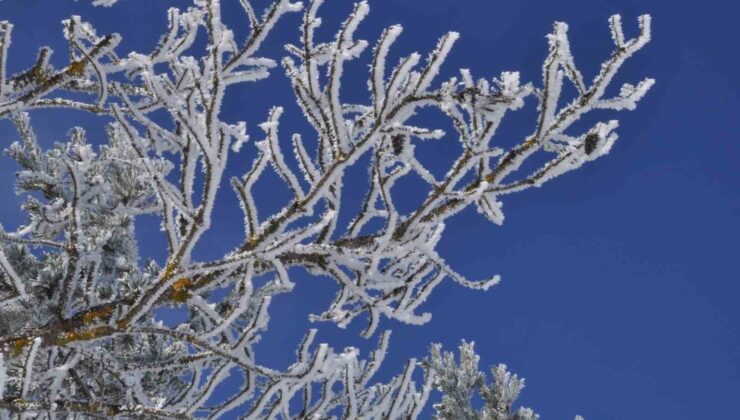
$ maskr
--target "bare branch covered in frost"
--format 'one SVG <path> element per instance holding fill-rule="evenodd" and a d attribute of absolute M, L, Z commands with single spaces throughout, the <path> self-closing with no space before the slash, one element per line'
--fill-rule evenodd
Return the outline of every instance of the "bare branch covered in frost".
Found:
<path fill-rule="evenodd" d="M 387 62 L 393 43 L 403 34 L 400 24 L 385 29 L 368 54 L 369 41 L 357 39 L 357 30 L 371 8 L 360 1 L 330 39 L 317 39 L 322 1 L 273 0 L 261 14 L 251 0 L 238 0 L 250 32 L 240 40 L 221 18 L 221 0 L 195 0 L 188 9 L 170 8 L 167 27 L 152 52 L 118 54 L 119 35 L 98 35 L 93 26 L 74 15 L 62 23 L 69 46 L 69 64 L 57 69 L 50 64 L 51 49 L 40 49 L 35 65 L 12 76 L 7 72 L 13 25 L 0 21 L 0 116 L 13 120 L 21 139 L 6 150 L 18 164 L 17 191 L 25 195 L 26 225 L 15 231 L 0 230 L 0 411 L 44 416 L 210 418 L 238 412 L 249 418 L 417 418 L 435 386 L 445 395 L 436 407 L 439 418 L 535 419 L 532 410 L 511 408 L 524 382 L 501 366 L 492 369 L 493 383 L 487 386 L 471 344 L 462 344 L 460 364 L 435 346 L 422 374 L 414 360 L 385 384 L 373 380 L 388 350 L 390 332 L 382 332 L 378 348 L 365 359 L 355 347 L 337 351 L 326 344 L 314 344 L 317 330 L 310 330 L 298 348 L 294 364 L 282 371 L 263 366 L 255 345 L 269 328 L 273 297 L 294 291 L 293 267 L 335 280 L 338 292 L 330 306 L 310 319 L 345 326 L 359 318 L 367 321 L 363 336 L 375 336 L 382 318 L 421 326 L 432 317 L 421 307 L 441 281 L 450 279 L 465 287 L 486 290 L 501 280 L 495 275 L 479 281 L 468 279 L 447 264 L 437 250 L 447 219 L 471 205 L 495 224 L 504 223 L 503 196 L 539 185 L 608 153 L 617 139 L 617 120 L 608 120 L 579 133 L 571 128 L 584 114 L 597 109 L 632 110 L 654 82 L 650 79 L 624 86 L 615 98 L 604 94 L 622 64 L 650 40 L 650 17 L 639 17 L 640 35 L 626 40 L 618 15 L 609 19 L 615 49 L 591 83 L 582 75 L 573 56 L 565 23 L 554 24 L 540 86 L 522 82 L 515 71 L 477 80 L 467 68 L 451 79 L 439 80 L 440 71 L 459 35 L 453 31 L 442 36 L 426 57 L 414 51 L 394 63 Z M 231 86 L 265 79 L 279 62 L 258 52 L 283 15 L 303 11 L 299 42 L 284 46 L 288 55 L 280 61 L 312 133 L 287 133 L 279 128 L 286 108 L 275 105 L 257 131 L 243 121 L 227 123 L 221 117 L 224 96 Z M 210 227 L 230 156 L 243 173 L 229 180 L 244 212 L 244 241 L 231 252 L 211 261 L 198 261 L 192 253 Z M 93 148 L 82 128 L 71 129 L 68 140 L 43 151 L 31 126 L 30 111 L 53 106 L 103 114 L 114 121 L 107 128 L 108 144 Z M 509 150 L 496 145 L 493 139 L 506 113 L 522 108 L 530 96 L 540 103 L 533 132 Z M 159 216 L 168 251 L 164 266 L 140 260 L 134 221 L 144 214 Z M 339 214 L 346 214 L 343 183 L 348 169 L 368 160 L 369 186 L 363 203 L 346 227 L 337 223 Z M 414 151 L 418 143 L 456 137 L 463 150 L 443 176 L 429 169 Z M 370 60 L 367 102 L 346 102 L 341 86 L 348 63 L 364 55 Z M 268 170 L 278 175 L 292 194 L 288 205 L 268 215 L 253 188 Z M 425 200 L 410 213 L 399 210 L 394 189 L 400 179 L 416 175 L 429 186 Z M 417 125 L 415 116 L 421 108 L 433 108 L 450 120 L 454 133 Z M 173 329 L 156 320 L 153 310 L 165 306 L 187 308 L 188 320 Z M 549 160 L 529 175 L 519 175 L 518 169 L 537 152 Z M 215 390 L 233 375 L 241 378 L 240 387 L 214 401 Z M 565 83 L 573 84 L 577 96 L 564 106 L 559 99 Z M 250 163 L 232 155 L 253 144 L 257 157 Z M 485 401 L 482 411 L 470 407 L 470 394 L 476 390 Z M 204 50 L 195 41 L 199 35 L 207 41 Z M 116 2 L 95 0 L 94 4 L 109 6 Z M 213 299 L 216 289 L 226 296 Z"/>

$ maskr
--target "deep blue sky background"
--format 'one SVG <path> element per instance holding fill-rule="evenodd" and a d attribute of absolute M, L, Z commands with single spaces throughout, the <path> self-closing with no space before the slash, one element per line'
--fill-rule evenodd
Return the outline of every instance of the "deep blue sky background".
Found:
<path fill-rule="evenodd" d="M 446 30 L 457 30 L 463 34 L 445 68 L 447 75 L 469 66 L 477 76 L 493 77 L 503 70 L 520 70 L 524 80 L 540 83 L 540 67 L 547 50 L 545 37 L 555 19 L 569 22 L 573 51 L 589 81 L 612 48 L 606 18 L 621 12 L 627 33 L 634 36 L 638 14 L 653 14 L 653 41 L 626 66 L 617 82 L 635 82 L 648 75 L 658 82 L 636 111 L 602 116 L 621 119 L 620 139 L 609 156 L 538 189 L 508 197 L 503 204 L 508 218 L 502 228 L 490 224 L 471 209 L 450 221 L 440 250 L 452 266 L 474 279 L 500 272 L 504 283 L 485 293 L 470 291 L 449 282 L 439 287 L 426 306 L 435 316 L 425 328 L 384 323 L 395 330 L 383 376 L 399 371 L 407 357 L 424 355 L 430 342 L 441 342 L 450 350 L 463 338 L 475 341 L 484 366 L 503 361 L 528 381 L 521 403 L 533 407 L 548 420 L 583 415 L 588 419 L 676 419 L 732 418 L 740 388 L 740 310 L 737 260 L 740 247 L 740 177 L 737 173 L 740 144 L 737 128 L 740 64 L 734 39 L 737 10 L 726 1 L 679 2 L 659 1 L 371 0 L 371 16 L 362 26 L 361 34 L 373 41 L 385 24 L 402 23 L 406 29 L 395 50 L 397 54 L 429 50 Z M 0 17 L 16 24 L 10 58 L 13 71 L 31 65 L 38 46 L 54 45 L 59 66 L 65 54 L 59 21 L 72 13 L 95 23 L 101 33 L 119 32 L 125 37 L 121 50 L 150 50 L 159 35 L 166 7 L 190 4 L 184 0 L 123 0 L 113 9 L 92 8 L 83 0 L 0 0 Z M 332 285 L 324 279 L 311 279 L 296 270 L 297 288 L 295 295 L 278 299 L 272 307 L 273 326 L 259 349 L 263 362 L 286 367 L 293 359 L 293 351 L 307 325 L 306 314 L 320 311 L 331 299 Z M 278 70 L 269 81 L 243 88 L 229 95 L 225 120 L 246 119 L 254 139 L 262 135 L 256 127 L 273 104 L 288 105 L 283 133 L 306 128 L 293 104 L 286 77 Z M 209 259 L 238 244 L 242 237 L 241 216 L 229 189 L 222 189 L 217 224 L 198 254 Z M 61 139 L 73 123 L 87 127 L 94 142 L 101 142 L 104 120 L 69 111 L 34 112 L 35 130 L 46 145 Z M 4 156 L 0 162 L 0 222 L 10 229 L 23 221 L 10 182 L 16 166 Z M 351 344 L 367 349 L 370 344 L 357 336 L 358 324 L 343 332 L 330 325 L 320 325 L 322 338 L 339 348 Z M 528 110 L 511 117 L 500 138 L 503 145 L 517 140 L 530 129 L 535 104 L 530 100 Z M 142 255 L 161 259 L 164 247 L 154 220 L 140 221 Z M 279 59 L 283 40 L 297 40 L 298 14 L 284 18 L 264 52 Z M 331 34 L 352 5 L 348 0 L 326 0 L 324 34 Z M 364 94 L 365 66 L 358 63 L 347 70 L 353 75 L 344 86 L 347 97 L 361 98 Z M 458 149 L 451 135 L 425 155 L 436 166 Z M 232 173 L 243 172 L 255 153 L 249 146 L 232 160 Z M 9 121 L 0 122 L 3 148 L 16 138 Z M 279 207 L 281 194 L 266 197 L 264 209 Z M 420 192 L 411 184 L 400 187 L 411 197 Z M 274 181 L 267 180 L 258 191 L 272 191 Z M 361 196 L 361 188 L 348 191 L 350 197 Z M 242 16 L 227 14 L 236 23 Z"/>

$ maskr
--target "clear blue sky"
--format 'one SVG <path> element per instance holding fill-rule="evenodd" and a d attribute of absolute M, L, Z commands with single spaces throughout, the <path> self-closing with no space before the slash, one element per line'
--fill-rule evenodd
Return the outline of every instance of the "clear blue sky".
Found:
<path fill-rule="evenodd" d="M 534 190 L 508 197 L 504 203 L 507 219 L 502 228 L 490 224 L 471 209 L 450 221 L 440 251 L 450 264 L 473 279 L 501 273 L 502 284 L 485 293 L 466 290 L 450 282 L 439 287 L 426 306 L 435 316 L 426 327 L 411 327 L 385 322 L 394 332 L 383 376 L 399 371 L 407 357 L 424 355 L 429 342 L 441 342 L 450 350 L 463 338 L 475 341 L 484 365 L 505 362 L 528 381 L 521 403 L 536 408 L 546 419 L 563 419 L 579 413 L 589 419 L 685 419 L 730 418 L 737 413 L 735 401 L 740 394 L 740 288 L 737 261 L 740 248 L 740 179 L 737 169 L 740 156 L 738 52 L 730 34 L 737 32 L 736 7 L 725 1 L 681 2 L 667 1 L 370 0 L 371 14 L 360 33 L 373 41 L 385 24 L 402 23 L 406 29 L 395 52 L 428 51 L 446 30 L 458 30 L 462 36 L 444 70 L 449 74 L 468 66 L 478 76 L 492 77 L 504 70 L 520 70 L 524 80 L 540 83 L 540 65 L 547 51 L 545 37 L 555 19 L 569 22 L 574 56 L 589 80 L 612 48 L 606 18 L 621 12 L 627 33 L 634 36 L 638 14 L 652 13 L 654 41 L 625 66 L 618 83 L 653 77 L 658 81 L 636 111 L 604 116 L 621 119 L 620 139 L 607 157 Z M 123 0 L 114 9 L 94 9 L 84 0 L 1 0 L 0 19 L 12 20 L 16 27 L 10 58 L 13 70 L 31 65 L 37 48 L 50 43 L 61 61 L 65 54 L 59 20 L 73 13 L 95 23 L 101 33 L 119 32 L 125 37 L 120 51 L 149 49 L 156 42 L 168 6 L 190 4 L 185 0 Z M 269 364 L 282 367 L 293 361 L 293 351 L 307 325 L 306 314 L 320 311 L 332 296 L 332 284 L 294 272 L 299 283 L 294 296 L 277 299 L 272 308 L 272 327 L 257 353 Z M 292 102 L 286 77 L 278 70 L 269 81 L 240 89 L 229 96 L 225 120 L 246 119 L 255 138 L 261 136 L 256 127 L 273 104 L 289 105 L 284 133 L 306 127 L 302 122 L 287 123 L 300 115 Z M 202 258 L 215 257 L 241 240 L 241 215 L 227 187 L 219 198 L 218 223 L 199 252 Z M 73 123 L 87 127 L 95 142 L 101 142 L 104 122 L 74 111 L 44 111 L 33 114 L 37 132 L 45 145 L 61 139 Z M 10 181 L 15 168 L 5 156 L 0 161 L 0 222 L 10 229 L 22 222 Z M 331 325 L 321 325 L 320 338 L 340 347 L 352 344 L 367 350 L 370 344 L 357 336 L 359 324 L 341 332 Z M 154 220 L 140 221 L 142 254 L 161 259 L 164 247 Z M 279 59 L 282 41 L 297 39 L 298 14 L 284 18 L 264 54 Z M 528 110 L 517 113 L 502 133 L 504 142 L 526 135 L 535 105 L 530 100 Z M 348 0 L 327 0 L 323 10 L 327 35 L 352 6 Z M 366 67 L 355 65 L 345 87 L 347 97 L 362 98 Z M 251 149 L 232 161 L 232 173 L 243 172 L 251 159 Z M 0 123 L 0 139 L 4 147 L 17 137 L 6 120 Z M 439 159 L 456 150 L 454 137 L 447 137 L 437 151 Z M 266 200 L 267 209 L 279 205 L 275 194 Z M 268 182 L 258 189 L 265 193 L 274 187 Z"/>

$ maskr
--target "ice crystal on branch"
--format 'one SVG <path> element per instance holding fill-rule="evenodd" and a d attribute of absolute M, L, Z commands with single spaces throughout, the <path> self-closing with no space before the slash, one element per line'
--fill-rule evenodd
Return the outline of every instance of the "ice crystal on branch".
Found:
<path fill-rule="evenodd" d="M 608 153 L 617 138 L 617 121 L 600 122 L 580 133 L 572 128 L 582 115 L 597 109 L 633 109 L 654 81 L 625 84 L 616 98 L 604 94 L 622 64 L 650 40 L 650 18 L 639 17 L 640 35 L 627 41 L 618 15 L 609 19 L 615 48 L 591 83 L 586 81 L 572 55 L 565 23 L 554 24 L 540 86 L 522 82 L 516 71 L 476 79 L 468 68 L 451 78 L 439 80 L 439 73 L 459 34 L 444 34 L 429 54 L 412 53 L 391 64 L 387 57 L 402 32 L 400 24 L 385 29 L 374 44 L 355 36 L 371 7 L 360 1 L 330 39 L 317 39 L 322 1 L 274 0 L 261 14 L 249 0 L 238 0 L 250 31 L 242 40 L 222 21 L 220 0 L 196 0 L 186 10 L 171 8 L 159 44 L 150 52 L 118 53 L 119 35 L 99 35 L 91 24 L 74 15 L 62 23 L 70 49 L 68 64 L 58 69 L 50 64 L 51 49 L 40 49 L 35 65 L 12 76 L 6 72 L 13 25 L 0 21 L 0 116 L 14 121 L 21 139 L 6 150 L 19 165 L 16 190 L 25 196 L 26 224 L 16 231 L 0 231 L 0 412 L 91 417 L 217 417 L 237 412 L 249 418 L 416 418 L 436 386 L 445 396 L 436 406 L 440 418 L 535 419 L 532 410 L 511 408 L 524 383 L 501 366 L 493 368 L 493 384 L 487 386 L 471 345 L 462 344 L 460 364 L 434 346 L 422 373 L 413 359 L 399 375 L 382 384 L 374 380 L 389 346 L 390 332 L 377 332 L 381 318 L 421 326 L 432 317 L 422 306 L 441 281 L 450 279 L 465 287 L 486 290 L 500 281 L 497 275 L 478 281 L 465 278 L 446 263 L 436 250 L 448 218 L 471 205 L 495 224 L 504 223 L 503 196 L 546 182 Z M 326 344 L 315 345 L 316 329 L 308 331 L 290 368 L 277 370 L 262 366 L 255 345 L 269 325 L 274 296 L 294 292 L 293 266 L 335 280 L 338 292 L 328 308 L 310 319 L 345 326 L 359 318 L 368 321 L 363 336 L 380 335 L 379 347 L 365 359 L 354 347 L 338 352 Z M 285 45 L 286 55 L 280 62 L 312 133 L 287 133 L 280 128 L 285 108 L 275 105 L 261 124 L 231 123 L 221 120 L 224 95 L 232 85 L 257 82 L 276 70 L 278 60 L 259 55 L 260 47 L 284 15 L 302 11 L 299 42 Z M 243 211 L 245 236 L 240 246 L 218 259 L 198 262 L 192 251 L 210 228 L 218 190 L 224 187 L 227 162 L 243 147 L 255 147 L 253 162 L 238 162 L 244 173 L 229 180 Z M 72 128 L 68 140 L 43 151 L 32 128 L 30 115 L 36 108 L 75 108 L 109 117 L 108 143 L 97 148 L 88 143 L 84 129 Z M 499 147 L 493 139 L 505 115 L 524 106 L 527 97 L 540 103 L 533 132 L 510 150 Z M 134 221 L 144 214 L 159 216 L 167 247 L 165 266 L 140 261 Z M 443 178 L 433 173 L 414 154 L 419 141 L 456 137 L 463 149 Z M 369 160 L 369 188 L 361 206 L 346 227 L 336 222 L 346 212 L 343 183 L 348 169 Z M 367 101 L 353 104 L 343 99 L 341 85 L 348 63 L 364 55 L 370 58 Z M 274 171 L 291 192 L 290 203 L 269 215 L 252 190 L 268 171 Z M 429 187 L 425 200 L 411 212 L 400 211 L 392 191 L 400 179 L 417 174 Z M 434 108 L 451 121 L 454 134 L 412 123 L 421 108 Z M 154 309 L 169 305 L 188 308 L 188 319 L 174 329 L 155 319 Z M 548 155 L 548 161 L 528 176 L 513 175 L 535 153 Z M 243 379 L 238 387 L 214 399 L 216 388 L 235 374 Z M 578 95 L 567 105 L 559 102 L 564 84 L 571 83 Z M 485 402 L 481 412 L 470 407 L 470 394 L 476 390 Z M 225 291 L 225 297 L 213 301 L 214 289 Z M 199 50 L 195 39 L 204 37 L 207 47 Z M 94 1 L 95 5 L 112 5 L 114 1 Z"/>

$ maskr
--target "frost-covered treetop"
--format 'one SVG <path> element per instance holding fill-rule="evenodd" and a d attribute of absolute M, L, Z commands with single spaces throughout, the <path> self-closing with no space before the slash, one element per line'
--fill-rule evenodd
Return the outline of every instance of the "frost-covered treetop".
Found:
<path fill-rule="evenodd" d="M 6 152 L 20 164 L 16 190 L 28 195 L 23 208 L 28 222 L 16 231 L 0 230 L 0 414 L 96 417 L 218 418 L 230 412 L 249 418 L 417 418 L 434 387 L 444 392 L 436 414 L 443 419 L 535 419 L 534 411 L 511 407 L 524 383 L 503 366 L 492 368 L 493 383 L 487 386 L 471 344 L 462 344 L 460 365 L 436 346 L 419 375 L 415 359 L 387 383 L 372 380 L 386 355 L 391 331 L 377 332 L 381 318 L 420 326 L 432 318 L 422 305 L 441 281 L 449 279 L 465 287 L 485 290 L 499 282 L 499 276 L 469 280 L 449 266 L 436 250 L 448 218 L 471 205 L 496 225 L 503 223 L 502 199 L 509 194 L 537 186 L 608 153 L 617 138 L 617 120 L 601 121 L 583 132 L 571 128 L 583 115 L 597 109 L 632 110 L 653 84 L 652 78 L 623 86 L 615 98 L 604 95 L 622 64 L 650 40 L 650 17 L 639 17 L 640 35 L 626 40 L 619 15 L 608 19 L 615 48 L 590 82 L 580 72 L 571 51 L 566 23 L 555 23 L 540 85 L 522 82 L 516 71 L 477 79 L 467 68 L 445 81 L 438 74 L 459 34 L 445 33 L 425 59 L 417 52 L 388 63 L 389 52 L 402 31 L 400 24 L 385 29 L 372 47 L 354 34 L 369 11 L 368 2 L 359 2 L 332 39 L 316 39 L 321 1 L 276 0 L 260 14 L 249 0 L 239 0 L 251 31 L 240 40 L 221 18 L 220 0 L 195 0 L 188 9 L 169 9 L 169 23 L 154 51 L 120 54 L 118 34 L 102 35 L 77 15 L 62 22 L 69 47 L 69 64 L 57 69 L 50 64 L 51 49 L 41 48 L 34 66 L 12 76 L 7 72 L 13 25 L 0 21 L 0 117 L 13 120 L 21 137 Z M 379 348 L 364 359 L 354 347 L 338 351 L 326 344 L 314 344 L 315 328 L 297 346 L 295 362 L 284 371 L 263 366 L 254 347 L 269 326 L 272 297 L 293 291 L 292 266 L 335 280 L 338 292 L 328 308 L 311 319 L 346 326 L 358 318 L 367 322 L 364 337 L 378 336 Z M 298 42 L 285 45 L 286 55 L 280 62 L 312 132 L 287 134 L 279 130 L 284 107 L 275 105 L 259 128 L 259 141 L 247 136 L 247 122 L 227 123 L 220 119 L 224 96 L 231 86 L 266 79 L 279 63 L 260 54 L 260 46 L 281 18 L 288 13 L 303 13 Z M 37 108 L 73 108 L 109 118 L 107 145 L 92 147 L 81 128 L 72 128 L 68 140 L 43 151 L 32 128 L 30 114 Z M 242 244 L 217 260 L 198 261 L 192 252 L 211 224 L 218 189 L 230 185 L 242 205 L 244 233 Z M 168 251 L 165 265 L 140 261 L 133 220 L 146 214 L 159 216 Z M 539 104 L 532 132 L 512 148 L 502 149 L 493 139 L 505 114 L 523 107 L 530 96 Z M 346 226 L 336 223 L 343 208 L 344 174 L 369 156 L 369 188 L 360 210 Z M 414 152 L 419 141 L 460 141 L 462 151 L 444 176 L 435 175 Z M 265 214 L 252 189 L 268 170 L 277 173 L 292 193 L 291 201 L 275 214 Z M 369 54 L 368 99 L 362 103 L 346 102 L 340 93 L 346 63 Z M 402 212 L 394 205 L 394 184 L 412 174 L 429 184 L 426 198 L 414 211 Z M 243 147 L 254 147 L 258 155 L 242 176 L 224 180 L 225 166 Z M 414 117 L 421 108 L 434 108 L 450 120 L 454 133 L 414 124 Z M 173 329 L 154 318 L 154 308 L 174 305 L 188 309 L 188 320 Z M 547 162 L 528 175 L 517 171 L 534 154 L 547 156 Z M 213 390 L 234 374 L 241 378 L 240 386 L 216 398 Z M 470 393 L 477 390 L 485 403 L 481 411 L 470 407 Z M 565 84 L 573 86 L 576 96 L 567 102 L 560 97 Z M 208 40 L 204 50 L 194 42 L 199 33 Z M 96 5 L 111 6 L 116 0 L 93 0 Z M 169 122 L 153 115 L 164 112 Z"/>

